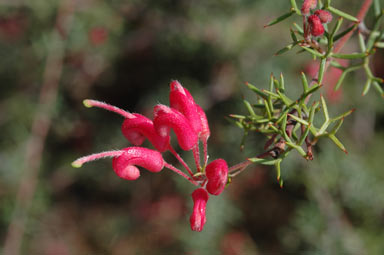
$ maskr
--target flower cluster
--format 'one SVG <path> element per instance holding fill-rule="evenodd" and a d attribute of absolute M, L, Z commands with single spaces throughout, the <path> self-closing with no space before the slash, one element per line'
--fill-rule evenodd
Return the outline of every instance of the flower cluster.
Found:
<path fill-rule="evenodd" d="M 195 231 L 202 231 L 206 220 L 205 212 L 209 194 L 218 195 L 222 193 L 228 181 L 228 167 L 226 161 L 222 159 L 216 159 L 208 164 L 207 141 L 210 135 L 210 131 L 207 118 L 203 110 L 194 100 L 190 92 L 177 81 L 172 81 L 170 85 L 170 107 L 161 104 L 155 105 L 152 120 L 138 113 L 131 113 L 111 105 L 95 100 L 84 100 L 84 105 L 88 107 L 99 107 L 117 113 L 125 118 L 122 127 L 122 132 L 126 139 L 135 146 L 113 151 L 108 151 L 94 154 L 80 158 L 71 164 L 75 167 L 80 167 L 87 162 L 106 157 L 113 157 L 112 166 L 116 174 L 120 177 L 127 180 L 135 180 L 139 178 L 140 172 L 137 166 L 141 167 L 155 173 L 161 171 L 164 167 L 170 169 L 198 187 L 192 194 L 194 205 L 192 214 L 190 218 L 191 229 Z M 181 150 L 193 152 L 196 169 L 194 172 L 170 144 L 170 134 L 171 128 L 174 132 Z M 162 154 L 168 151 L 183 165 L 188 174 L 168 163 L 164 159 Z M 155 149 L 140 147 L 146 138 Z M 203 164 L 201 164 L 199 141 L 203 144 Z"/>
<path fill-rule="evenodd" d="M 307 36 L 311 35 L 315 37 L 323 35 L 325 30 L 323 25 L 332 21 L 332 16 L 328 11 L 322 10 L 321 9 L 317 10 L 312 14 L 311 15 L 311 10 L 315 9 L 317 5 L 317 0 L 304 0 L 301 10 L 301 12 L 304 18 L 303 20 L 304 32 Z"/>

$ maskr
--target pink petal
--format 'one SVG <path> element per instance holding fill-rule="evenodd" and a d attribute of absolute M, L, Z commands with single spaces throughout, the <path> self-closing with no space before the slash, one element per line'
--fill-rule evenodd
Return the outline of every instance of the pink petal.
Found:
<path fill-rule="evenodd" d="M 114 170 L 119 177 L 129 180 L 133 180 L 137 179 L 140 175 L 139 170 L 134 165 L 140 166 L 152 172 L 158 172 L 162 170 L 164 166 L 164 161 L 160 152 L 153 150 L 141 147 L 130 147 L 123 149 L 124 153 L 119 156 L 114 158 L 112 163 Z"/>
<path fill-rule="evenodd" d="M 169 135 L 170 129 L 173 129 L 176 135 L 179 144 L 182 149 L 187 151 L 192 149 L 198 142 L 198 138 L 196 132 L 194 131 L 186 117 L 178 111 L 174 109 L 168 107 L 164 105 L 158 105 L 154 107 L 154 125 L 155 129 L 160 136 L 165 137 Z"/>

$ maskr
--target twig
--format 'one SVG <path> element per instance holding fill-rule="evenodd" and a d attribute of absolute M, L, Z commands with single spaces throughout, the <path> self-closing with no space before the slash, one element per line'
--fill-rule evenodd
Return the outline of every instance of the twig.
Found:
<path fill-rule="evenodd" d="M 27 218 L 34 196 L 38 179 L 38 175 L 44 150 L 45 141 L 51 125 L 52 111 L 56 102 L 60 78 L 62 74 L 64 53 L 65 49 L 64 44 L 65 39 L 59 29 L 64 29 L 64 32 L 68 31 L 71 24 L 74 7 L 74 0 L 63 0 L 57 14 L 56 23 L 51 33 L 50 42 L 50 48 L 47 55 L 45 70 L 43 76 L 43 81 L 40 93 L 37 111 L 32 124 L 31 133 L 26 146 L 25 163 L 19 187 L 15 201 L 15 206 L 6 237 L 3 252 L 7 255 L 15 255 L 20 253 L 20 249 L 22 242 Z"/>

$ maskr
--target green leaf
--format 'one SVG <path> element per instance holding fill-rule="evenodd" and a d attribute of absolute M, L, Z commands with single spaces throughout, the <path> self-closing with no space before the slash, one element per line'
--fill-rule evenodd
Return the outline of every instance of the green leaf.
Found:
<path fill-rule="evenodd" d="M 280 98 L 287 107 L 288 107 L 294 102 L 285 95 L 279 91 L 277 91 L 277 92 L 280 97 Z"/>
<path fill-rule="evenodd" d="M 301 13 L 297 6 L 297 5 L 295 0 L 290 0 L 291 6 L 294 11 L 295 9 L 295 12 L 299 15 L 301 15 Z"/>
<path fill-rule="evenodd" d="M 268 95 L 253 85 L 247 82 L 245 83 L 247 87 L 257 94 L 264 99 L 267 99 Z"/>
<path fill-rule="evenodd" d="M 371 86 L 372 80 L 369 78 L 368 78 L 365 84 L 363 89 L 362 96 L 365 96 L 368 92 Z"/>
<path fill-rule="evenodd" d="M 247 100 L 243 100 L 243 102 L 251 116 L 254 117 L 256 117 L 257 116 L 254 111 L 251 105 Z"/>
<path fill-rule="evenodd" d="M 355 59 L 364 58 L 368 56 L 365 52 L 363 53 L 359 53 L 343 54 L 332 54 L 332 57 L 340 59 Z"/>
<path fill-rule="evenodd" d="M 288 114 L 288 116 L 289 116 L 296 121 L 306 126 L 310 125 L 309 124 L 308 122 L 303 119 L 296 116 L 292 114 Z"/>
<path fill-rule="evenodd" d="M 358 35 L 360 49 L 363 53 L 364 52 L 366 51 L 366 47 L 363 35 L 361 35 L 363 34 L 359 32 Z"/>
<path fill-rule="evenodd" d="M 325 69 L 325 65 L 327 60 L 326 58 L 322 58 L 320 64 L 318 75 L 318 83 L 321 84 L 323 79 Z"/>
<path fill-rule="evenodd" d="M 290 34 L 293 41 L 293 42 L 297 43 L 298 41 L 298 40 L 295 33 L 291 28 L 290 30 Z"/>
<path fill-rule="evenodd" d="M 276 24 L 286 19 L 292 15 L 297 11 L 293 10 L 290 10 L 289 12 L 284 14 L 273 20 L 264 26 L 264 27 L 268 27 Z"/>
<path fill-rule="evenodd" d="M 341 150 L 347 154 L 348 154 L 348 153 L 344 146 L 338 139 L 334 134 L 329 134 L 328 136 Z"/>
<path fill-rule="evenodd" d="M 380 94 L 383 98 L 384 97 L 384 93 L 383 89 L 377 81 L 373 81 L 373 84 L 375 88 Z"/>
<path fill-rule="evenodd" d="M 282 54 L 290 50 L 296 46 L 297 44 L 297 42 L 293 42 L 295 43 L 292 43 L 277 51 L 274 55 L 277 56 Z"/>
<path fill-rule="evenodd" d="M 324 115 L 325 121 L 328 121 L 329 120 L 329 116 L 327 107 L 324 97 L 321 95 L 320 97 L 323 111 Z"/>
<path fill-rule="evenodd" d="M 281 161 L 281 159 L 271 159 L 259 158 L 255 157 L 253 158 L 248 158 L 247 160 L 251 161 L 251 162 L 260 164 L 265 165 L 274 165 L 277 161 Z"/>
<path fill-rule="evenodd" d="M 344 120 L 344 118 L 340 119 L 339 121 L 333 128 L 329 133 L 335 135 L 341 126 Z"/>
<path fill-rule="evenodd" d="M 355 29 L 356 26 L 358 26 L 358 24 L 353 24 L 353 25 L 349 27 L 345 30 L 339 33 L 333 37 L 333 42 L 335 42 L 342 38 L 343 37 L 348 33 L 354 29 Z"/>
<path fill-rule="evenodd" d="M 376 42 L 375 45 L 375 47 L 380 48 L 384 48 L 384 42 Z"/>
<path fill-rule="evenodd" d="M 308 91 L 309 85 L 308 87 L 308 82 L 306 78 L 306 76 L 304 72 L 301 72 L 302 83 L 303 87 L 303 91 L 306 92 Z"/>
<path fill-rule="evenodd" d="M 303 36 L 304 33 L 302 27 L 297 24 L 298 23 L 293 23 L 293 24 L 297 30 L 298 33 Z"/>
<path fill-rule="evenodd" d="M 359 20 L 355 17 L 346 13 L 331 6 L 327 6 L 327 9 L 331 12 L 337 15 L 354 22 L 359 22 Z"/>
<path fill-rule="evenodd" d="M 284 78 L 282 72 L 280 75 L 280 86 L 279 90 L 284 93 L 285 89 Z"/>
<path fill-rule="evenodd" d="M 338 116 L 331 119 L 332 122 L 333 120 L 333 122 L 338 120 L 341 119 L 345 118 L 346 117 L 355 111 L 355 109 L 352 109 Z"/>
<path fill-rule="evenodd" d="M 306 51 L 307 51 L 313 55 L 318 57 L 322 58 L 324 55 L 308 47 L 303 46 L 299 46 Z"/>

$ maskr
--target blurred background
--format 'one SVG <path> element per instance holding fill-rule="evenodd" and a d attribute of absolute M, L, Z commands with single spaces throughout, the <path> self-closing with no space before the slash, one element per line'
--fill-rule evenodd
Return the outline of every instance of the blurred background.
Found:
<path fill-rule="evenodd" d="M 293 152 L 282 164 L 284 187 L 280 188 L 273 168 L 254 165 L 235 178 L 222 195 L 210 198 L 207 207 L 207 222 L 202 233 L 190 231 L 189 219 L 192 209 L 192 185 L 168 170 L 153 175 L 143 170 L 139 179 L 131 182 L 118 178 L 113 172 L 110 158 L 90 163 L 77 170 L 69 164 L 78 157 L 96 152 L 130 146 L 120 131 L 122 117 L 100 109 L 86 109 L 81 102 L 87 98 L 101 100 L 132 112 L 139 112 L 151 118 L 153 106 L 158 103 L 168 104 L 169 82 L 178 79 L 192 94 L 197 102 L 206 110 L 212 134 L 209 143 L 210 159 L 225 158 L 230 166 L 260 153 L 266 140 L 258 134 L 249 134 L 244 151 L 239 150 L 243 132 L 225 118 L 231 113 L 246 114 L 241 98 L 255 102 L 255 96 L 242 85 L 247 81 L 261 88 L 267 87 L 270 73 L 284 73 L 288 92 L 293 98 L 300 93 L 300 71 L 305 71 L 309 78 L 314 64 L 306 53 L 297 55 L 295 50 L 278 57 L 272 55 L 290 42 L 289 29 L 293 22 L 301 23 L 300 17 L 291 17 L 287 22 L 264 29 L 263 24 L 289 10 L 289 1 L 243 0 L 188 1 L 184 0 L 33 0 L 0 0 L 0 229 L 1 251 L 18 254 L 237 254 L 384 254 L 384 178 L 383 163 L 384 141 L 384 111 L 382 98 L 372 89 L 366 97 L 361 97 L 365 76 L 358 72 L 348 76 L 340 92 L 332 93 L 332 87 L 340 74 L 331 69 L 322 92 L 328 100 L 331 114 L 337 114 L 356 107 L 355 112 L 346 119 L 339 135 L 350 154 L 346 155 L 329 141 L 321 142 L 316 148 L 314 161 L 308 163 Z M 344 11 L 356 15 L 361 1 L 332 1 Z M 383 51 L 377 51 L 373 65 L 376 75 L 383 77 Z M 357 47 L 354 36 L 343 50 L 352 51 Z M 192 152 L 181 152 L 188 163 L 193 164 Z"/>

